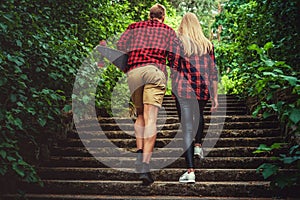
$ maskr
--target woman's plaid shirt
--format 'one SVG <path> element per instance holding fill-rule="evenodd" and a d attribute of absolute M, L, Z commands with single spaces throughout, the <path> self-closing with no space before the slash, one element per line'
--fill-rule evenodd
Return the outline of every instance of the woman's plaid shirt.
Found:
<path fill-rule="evenodd" d="M 180 63 L 176 71 L 172 71 L 171 75 L 172 81 L 172 91 L 174 95 L 180 98 L 184 98 L 188 99 L 195 98 L 199 100 L 206 100 L 210 99 L 210 89 L 212 81 L 218 81 L 218 72 L 215 63 L 214 49 L 208 54 L 200 56 L 196 55 L 193 55 L 189 57 L 185 56 L 183 52 L 183 47 L 181 47 L 181 55 Z"/>
<path fill-rule="evenodd" d="M 117 49 L 124 51 L 129 55 L 128 60 L 128 65 L 124 72 L 127 72 L 133 69 L 138 67 L 143 66 L 150 64 L 156 65 L 158 67 L 166 74 L 166 62 L 171 67 L 177 66 L 179 61 L 179 54 L 175 53 L 178 48 L 174 48 L 178 43 L 178 39 L 175 32 L 171 27 L 156 20 L 148 20 L 134 23 L 128 26 L 126 30 L 121 36 L 117 44 Z"/>

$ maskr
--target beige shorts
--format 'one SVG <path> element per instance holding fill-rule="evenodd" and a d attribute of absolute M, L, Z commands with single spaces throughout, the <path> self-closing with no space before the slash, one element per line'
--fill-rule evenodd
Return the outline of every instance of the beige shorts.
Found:
<path fill-rule="evenodd" d="M 131 70 L 127 73 L 129 89 L 130 89 L 132 101 L 137 109 L 142 109 L 144 104 L 149 104 L 154 105 L 160 108 L 162 105 L 163 100 L 166 90 L 166 78 L 164 73 L 154 65 L 149 65 L 141 67 Z"/>

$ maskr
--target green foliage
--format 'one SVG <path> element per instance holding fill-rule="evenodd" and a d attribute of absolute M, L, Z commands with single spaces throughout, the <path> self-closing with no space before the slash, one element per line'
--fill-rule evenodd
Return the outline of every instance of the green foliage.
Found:
<path fill-rule="evenodd" d="M 22 155 L 26 150 L 20 144 L 20 139 L 36 144 L 38 149 L 41 142 L 47 142 L 47 138 L 55 137 L 53 133 L 59 133 L 61 129 L 61 112 L 69 111 L 73 84 L 75 80 L 76 74 L 84 59 L 89 53 L 92 48 L 98 44 L 99 40 L 107 38 L 122 32 L 132 20 L 132 11 L 128 2 L 119 3 L 118 1 L 64 1 L 40 0 L 36 1 L 22 0 L 18 1 L 6 0 L 0 4 L 0 75 L 1 97 L 0 120 L 2 125 L 0 129 L 0 172 L 3 177 L 9 174 L 21 180 L 31 182 L 38 182 L 39 179 L 33 167 L 23 159 Z M 112 81 L 106 78 L 108 83 Z M 39 155 L 32 155 L 33 158 Z"/>
<path fill-rule="evenodd" d="M 225 86 L 226 92 L 231 93 L 238 93 L 242 96 L 247 97 L 252 97 L 258 100 L 254 107 L 253 115 L 266 118 L 272 115 L 277 115 L 281 123 L 285 128 L 287 139 L 292 139 L 299 136 L 300 132 L 300 103 L 299 98 L 300 94 L 299 90 L 300 86 L 299 75 L 299 54 L 300 38 L 296 25 L 296 19 L 300 17 L 297 8 L 298 3 L 297 0 L 285 1 L 273 1 L 265 0 L 261 1 L 251 0 L 234 0 L 223 3 L 223 9 L 220 15 L 216 15 L 216 21 L 213 26 L 214 29 L 222 25 L 221 42 L 216 45 L 217 61 Z M 266 163 L 259 169 L 266 169 L 264 176 L 265 178 L 277 173 L 279 167 Z M 262 148 L 257 151 L 269 151 L 275 148 L 275 146 Z M 294 179 L 285 177 L 286 180 L 281 179 L 280 182 L 295 181 Z M 281 183 L 280 187 L 286 185 Z M 278 150 L 283 151 L 280 147 Z"/>
<path fill-rule="evenodd" d="M 188 0 L 179 1 L 175 0 L 170 0 L 170 2 L 175 8 L 178 14 L 181 16 L 188 12 L 192 12 L 196 14 L 201 24 L 204 31 L 205 35 L 209 38 L 211 31 L 211 26 L 214 21 L 214 16 L 218 11 L 218 2 L 213 0 L 192 0 L 194 1 Z"/>
<path fill-rule="evenodd" d="M 255 172 L 263 174 L 264 179 L 271 180 L 271 186 L 275 188 L 275 187 L 279 187 L 281 189 L 300 183 L 300 172 L 299 174 L 300 166 L 300 145 L 292 145 L 287 152 L 281 153 L 277 156 L 272 156 L 273 160 L 278 162 L 272 163 L 264 163 L 259 166 Z M 261 144 L 258 148 L 254 153 L 264 153 L 275 154 L 275 150 L 279 150 L 283 151 L 287 146 L 282 143 L 276 143 L 268 147 L 267 145 Z M 294 172 L 286 174 L 286 173 L 279 171 L 282 169 L 287 169 L 294 170 Z"/>

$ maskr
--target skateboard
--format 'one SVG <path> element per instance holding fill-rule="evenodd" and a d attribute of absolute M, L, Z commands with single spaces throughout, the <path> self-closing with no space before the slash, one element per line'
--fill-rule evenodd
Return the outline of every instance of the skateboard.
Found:
<path fill-rule="evenodd" d="M 96 48 L 99 53 L 104 57 L 106 58 L 113 64 L 121 70 L 124 71 L 126 68 L 127 64 L 128 56 L 125 52 L 117 50 L 117 49 L 110 48 L 106 46 L 104 46 L 98 45 Z"/>

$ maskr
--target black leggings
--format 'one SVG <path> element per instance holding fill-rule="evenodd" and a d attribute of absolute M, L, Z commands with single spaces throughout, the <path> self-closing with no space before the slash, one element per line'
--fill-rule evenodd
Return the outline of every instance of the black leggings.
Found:
<path fill-rule="evenodd" d="M 203 115 L 204 111 L 204 107 L 206 106 L 207 101 L 202 100 L 198 100 L 186 99 L 181 98 L 177 100 L 176 101 L 176 105 L 178 113 L 182 128 L 183 136 L 184 143 L 185 157 L 187 168 L 194 168 L 194 158 L 193 160 L 194 149 L 193 140 L 195 139 L 194 143 L 202 143 L 203 134 L 204 128 L 204 119 Z"/>

